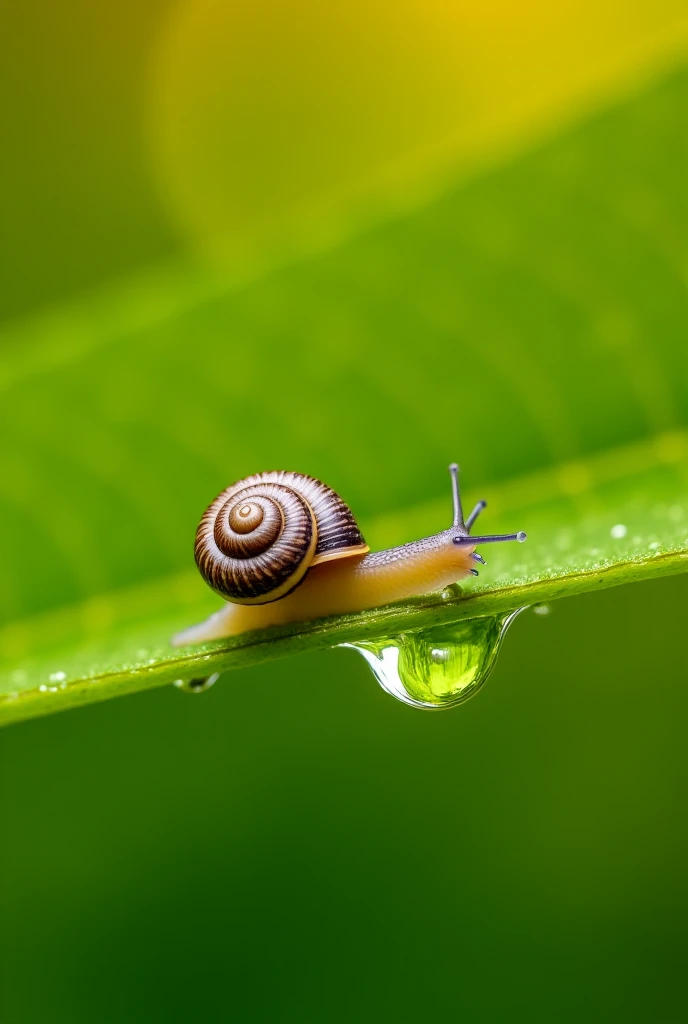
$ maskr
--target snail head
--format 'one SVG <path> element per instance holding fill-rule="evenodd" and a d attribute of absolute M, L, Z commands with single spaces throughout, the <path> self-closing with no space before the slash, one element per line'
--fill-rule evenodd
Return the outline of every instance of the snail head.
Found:
<path fill-rule="evenodd" d="M 464 519 L 460 494 L 459 479 L 459 467 L 456 462 L 449 465 L 452 486 L 453 508 L 452 540 L 454 544 L 464 546 L 475 546 L 479 544 L 506 541 L 514 541 L 522 542 L 526 540 L 526 533 L 522 531 L 513 534 L 501 535 L 493 535 L 471 536 L 470 531 L 473 524 L 487 504 L 485 500 L 478 501 L 468 517 Z M 473 559 L 485 565 L 484 559 L 480 555 L 473 553 Z M 471 570 L 473 574 L 477 575 L 477 570 Z"/>

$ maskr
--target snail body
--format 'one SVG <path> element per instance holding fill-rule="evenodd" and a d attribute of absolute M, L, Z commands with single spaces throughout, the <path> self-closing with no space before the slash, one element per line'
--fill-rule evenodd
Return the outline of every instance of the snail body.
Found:
<path fill-rule="evenodd" d="M 486 503 L 479 502 L 465 522 L 461 506 L 456 463 L 451 466 L 454 518 L 451 527 L 437 534 L 387 550 L 371 553 L 348 506 L 333 490 L 310 476 L 282 471 L 257 474 L 225 489 L 206 510 L 196 533 L 195 558 L 202 577 L 229 603 L 203 623 L 175 635 L 173 645 L 204 642 L 261 628 L 368 609 L 443 588 L 470 574 L 477 575 L 474 564 L 484 560 L 474 552 L 477 543 L 526 539 L 524 533 L 470 537 L 469 530 Z"/>

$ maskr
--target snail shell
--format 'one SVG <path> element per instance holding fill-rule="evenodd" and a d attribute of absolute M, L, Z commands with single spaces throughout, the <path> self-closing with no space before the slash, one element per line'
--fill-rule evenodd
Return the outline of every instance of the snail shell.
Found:
<path fill-rule="evenodd" d="M 256 474 L 239 481 L 224 490 L 206 510 L 196 534 L 195 557 L 199 569 L 207 584 L 227 600 L 241 604 L 263 604 L 278 600 L 297 586 L 311 567 L 324 561 L 366 554 L 369 550 L 349 508 L 333 490 L 312 477 L 294 472 L 275 471 Z"/>

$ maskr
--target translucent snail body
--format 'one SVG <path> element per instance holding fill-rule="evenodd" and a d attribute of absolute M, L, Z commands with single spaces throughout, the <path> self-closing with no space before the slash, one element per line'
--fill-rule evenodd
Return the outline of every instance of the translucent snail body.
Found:
<path fill-rule="evenodd" d="M 202 623 L 175 635 L 172 644 L 181 645 L 218 639 L 250 630 L 368 609 L 443 588 L 470 574 L 477 575 L 474 564 L 483 560 L 474 550 L 478 543 L 525 539 L 525 533 L 471 537 L 468 532 L 486 502 L 479 502 L 464 522 L 458 486 L 458 466 L 451 464 L 454 520 L 451 528 L 421 540 L 371 554 L 349 509 L 334 491 L 309 476 L 283 472 L 260 474 L 235 484 L 222 493 L 205 512 L 197 533 L 195 555 L 199 570 L 210 586 L 230 603 Z"/>

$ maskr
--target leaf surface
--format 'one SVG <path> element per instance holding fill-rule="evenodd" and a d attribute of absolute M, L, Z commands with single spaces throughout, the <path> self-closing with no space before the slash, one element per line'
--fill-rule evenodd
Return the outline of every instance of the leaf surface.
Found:
<path fill-rule="evenodd" d="M 4 440 L 0 481 L 1 642 L 6 721 L 318 646 L 376 636 L 393 627 L 417 628 L 442 616 L 472 616 L 685 568 L 687 487 L 685 422 L 688 400 L 686 203 L 688 76 L 682 72 L 514 162 L 330 250 L 231 289 L 210 269 L 189 266 L 167 271 L 20 327 L 7 335 L 0 364 L 0 435 Z M 217 604 L 190 570 L 193 530 L 206 503 L 228 483 L 260 468 L 290 468 L 312 473 L 336 488 L 351 505 L 375 549 L 444 527 L 449 504 L 445 465 L 456 457 L 462 464 L 466 503 L 487 496 L 490 529 L 526 529 L 529 543 L 490 550 L 487 571 L 461 598 L 418 602 L 179 653 L 167 647 L 171 632 L 207 615 Z"/>
<path fill-rule="evenodd" d="M 642 466 L 658 454 L 643 446 L 573 467 L 562 467 L 557 474 L 513 482 L 499 489 L 494 503 L 501 521 L 516 516 L 527 521 L 531 539 L 524 545 L 490 546 L 482 581 L 371 611 L 288 626 L 174 650 L 168 640 L 176 631 L 212 613 L 219 600 L 207 592 L 194 572 L 95 598 L 83 604 L 13 624 L 0 631 L 0 644 L 5 651 L 24 649 L 0 674 L 0 721 L 9 722 L 182 680 L 187 680 L 317 649 L 493 614 L 596 589 L 687 571 L 688 567 L 688 438 L 682 434 L 663 439 L 663 464 Z M 427 506 L 408 515 L 406 524 L 442 522 L 442 507 Z M 394 543 L 403 523 L 396 521 L 374 525 L 374 533 Z M 573 495 L 561 494 L 576 473 L 579 487 L 587 475 L 587 487 Z"/>

